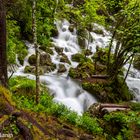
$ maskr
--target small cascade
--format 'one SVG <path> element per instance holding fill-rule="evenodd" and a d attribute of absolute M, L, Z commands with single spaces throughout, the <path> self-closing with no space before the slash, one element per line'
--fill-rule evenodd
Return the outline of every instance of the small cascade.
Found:
<path fill-rule="evenodd" d="M 133 92 L 135 99 L 134 97 L 134 101 L 140 102 L 140 71 L 136 70 L 133 66 L 130 68 L 130 70 L 129 74 L 126 80 L 127 84 L 132 92 Z M 125 67 L 127 70 L 129 66 L 129 65 L 128 63 Z"/>

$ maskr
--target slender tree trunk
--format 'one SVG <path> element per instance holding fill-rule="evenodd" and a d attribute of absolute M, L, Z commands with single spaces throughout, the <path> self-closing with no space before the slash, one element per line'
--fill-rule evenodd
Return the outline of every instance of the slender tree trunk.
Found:
<path fill-rule="evenodd" d="M 8 83 L 7 68 L 7 58 L 6 43 L 6 13 L 5 4 L 5 0 L 0 0 L 0 84 L 1 84 L 6 87 L 8 87 Z"/>
<path fill-rule="evenodd" d="M 33 22 L 33 41 L 35 49 L 36 55 L 36 102 L 38 105 L 39 99 L 40 87 L 39 72 L 39 48 L 37 44 L 37 37 L 36 22 L 36 0 L 33 1 L 32 13 L 33 15 L 32 16 L 33 20 L 32 18 Z"/>
<path fill-rule="evenodd" d="M 123 86 L 126 80 L 130 70 L 134 57 L 134 55 L 133 53 L 131 60 L 126 74 L 122 85 Z"/>

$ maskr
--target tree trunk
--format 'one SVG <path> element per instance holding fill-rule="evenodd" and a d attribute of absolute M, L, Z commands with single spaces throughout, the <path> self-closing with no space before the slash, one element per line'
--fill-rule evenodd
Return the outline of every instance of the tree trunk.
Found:
<path fill-rule="evenodd" d="M 6 87 L 8 87 L 8 83 L 7 68 L 7 56 L 6 52 L 7 54 L 6 49 L 6 13 L 5 4 L 5 0 L 0 0 L 0 84 Z"/>
<path fill-rule="evenodd" d="M 39 99 L 40 86 L 39 73 L 39 48 L 37 44 L 37 38 L 36 23 L 36 1 L 34 0 L 33 2 L 32 13 L 33 15 L 32 16 L 33 20 L 32 18 L 33 22 L 33 41 L 35 49 L 36 55 L 36 102 L 38 105 Z"/>

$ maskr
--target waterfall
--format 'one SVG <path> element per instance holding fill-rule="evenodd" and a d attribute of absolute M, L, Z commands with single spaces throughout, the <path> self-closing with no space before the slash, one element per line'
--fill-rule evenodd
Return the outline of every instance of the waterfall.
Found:
<path fill-rule="evenodd" d="M 76 29 L 74 28 L 72 32 L 69 31 L 69 29 L 70 23 L 66 20 L 62 21 L 57 21 L 56 23 L 59 34 L 57 38 L 52 38 L 53 42 L 54 45 L 59 48 L 63 48 L 63 54 L 65 54 L 68 58 L 71 64 L 66 63 L 64 62 L 60 62 L 60 55 L 56 52 L 55 48 L 52 48 L 53 52 L 53 55 L 51 55 L 51 59 L 54 64 L 56 64 L 56 69 L 53 71 L 40 76 L 40 81 L 45 84 L 46 84 L 49 89 L 54 97 L 53 100 L 56 102 L 61 103 L 65 105 L 72 110 L 76 111 L 78 114 L 82 114 L 88 107 L 94 103 L 98 102 L 97 101 L 93 96 L 84 90 L 82 88 L 79 84 L 67 76 L 68 74 L 69 68 L 71 67 L 75 68 L 78 64 L 79 63 L 71 61 L 71 56 L 76 53 L 81 52 L 80 46 L 78 45 Z M 97 44 L 100 47 L 105 48 L 109 42 L 112 35 L 108 32 L 102 27 L 95 24 L 95 28 L 98 28 L 102 30 L 104 34 L 99 34 L 92 32 L 90 32 L 91 35 L 93 39 L 94 40 L 89 42 L 89 47 L 92 52 L 95 53 Z M 140 101 L 140 72 L 135 70 L 134 68 L 131 68 L 132 75 L 130 75 L 127 79 L 127 83 L 130 89 L 134 91 L 137 100 Z M 14 75 L 17 76 L 25 76 L 31 79 L 35 80 L 35 76 L 31 74 L 26 74 L 23 72 L 26 65 L 29 65 L 28 60 L 29 56 L 36 53 L 35 52 L 33 45 L 28 42 L 26 42 L 26 46 L 28 47 L 28 55 L 25 57 L 23 66 L 20 66 Z M 66 67 L 67 71 L 61 74 L 58 74 L 58 72 L 59 64 L 62 64 Z M 131 76 L 134 75 L 136 76 Z"/>

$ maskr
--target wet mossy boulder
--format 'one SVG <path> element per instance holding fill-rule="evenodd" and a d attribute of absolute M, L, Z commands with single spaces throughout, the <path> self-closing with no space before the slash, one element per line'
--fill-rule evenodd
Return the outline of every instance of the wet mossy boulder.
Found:
<path fill-rule="evenodd" d="M 52 62 L 51 59 L 50 55 L 46 53 L 42 53 L 40 56 L 40 65 L 42 66 L 47 65 L 51 65 Z"/>
<path fill-rule="evenodd" d="M 78 42 L 79 46 L 83 49 L 87 48 L 86 47 L 86 40 L 88 37 L 88 33 L 85 29 L 81 28 L 78 28 L 77 30 Z"/>
<path fill-rule="evenodd" d="M 65 71 L 67 70 L 65 66 L 66 65 L 61 64 L 59 64 L 58 74 L 59 73 L 67 72 Z"/>
<path fill-rule="evenodd" d="M 29 64 L 35 66 L 36 64 L 36 55 L 34 54 L 30 56 L 28 60 Z"/>
<path fill-rule="evenodd" d="M 86 57 L 85 55 L 81 53 L 77 53 L 77 54 L 72 55 L 72 61 L 79 62 L 88 62 L 86 61 L 91 62 L 91 59 Z"/>
<path fill-rule="evenodd" d="M 35 74 L 36 73 L 36 69 L 35 66 L 26 66 L 24 69 L 24 73 L 28 73 Z M 44 74 L 44 69 L 43 71 L 42 67 L 39 67 L 39 73 L 40 75 Z"/>
<path fill-rule="evenodd" d="M 94 54 L 92 58 L 94 62 L 95 61 L 101 63 L 102 65 L 106 65 L 107 63 L 107 61 L 108 57 L 107 59 L 108 50 L 106 49 L 98 48 L 98 49 L 95 54 Z M 112 60 L 112 55 L 111 58 Z"/>
<path fill-rule="evenodd" d="M 38 48 L 44 51 L 49 54 L 53 55 L 53 51 L 50 47 L 43 45 Z"/>
<path fill-rule="evenodd" d="M 103 30 L 99 29 L 93 29 L 92 32 L 94 32 L 94 33 L 103 35 L 104 34 Z"/>
<path fill-rule="evenodd" d="M 35 73 L 35 66 L 25 66 L 24 71 L 24 73 Z"/>
<path fill-rule="evenodd" d="M 71 63 L 67 56 L 63 53 L 61 57 L 60 58 L 60 62 L 62 62 L 66 63 L 71 64 Z"/>
<path fill-rule="evenodd" d="M 94 81 L 94 82 L 87 81 L 82 83 L 82 87 L 93 95 L 97 97 L 98 101 L 101 102 L 106 103 L 104 102 L 113 103 L 117 103 L 123 101 L 129 101 L 133 99 L 133 96 L 129 90 L 129 89 L 126 83 L 123 83 L 123 80 L 125 80 L 121 77 L 119 77 L 113 81 L 109 80 L 111 79 L 106 79 L 106 81 L 104 82 L 99 81 L 99 82 Z"/>
<path fill-rule="evenodd" d="M 135 57 L 133 63 L 134 68 L 137 68 L 135 69 L 140 70 L 140 54 L 136 56 Z"/>
<path fill-rule="evenodd" d="M 70 68 L 69 72 L 69 76 L 73 78 L 80 79 L 90 78 L 94 73 L 94 67 L 92 62 L 84 62 L 80 63 L 76 68 Z"/>
<path fill-rule="evenodd" d="M 55 50 L 56 52 L 61 55 L 62 53 L 63 55 L 63 48 L 57 47 L 56 45 Z"/>
<path fill-rule="evenodd" d="M 21 54 L 20 52 L 18 55 L 18 59 L 21 65 L 23 65 L 24 61 L 24 59 L 28 53 L 26 49 L 23 49 Z"/>
<path fill-rule="evenodd" d="M 42 75 L 45 73 L 47 73 L 55 70 L 56 68 L 56 64 L 51 63 L 50 65 L 46 66 L 40 66 L 39 69 L 39 74 Z M 36 70 L 35 66 L 26 66 L 24 70 L 24 73 L 28 73 L 35 74 Z"/>
<path fill-rule="evenodd" d="M 51 36 L 53 37 L 57 37 L 59 34 L 59 33 L 56 26 L 53 27 L 55 28 L 52 28 L 50 32 L 51 32 Z"/>
<path fill-rule="evenodd" d="M 74 25 L 70 25 L 68 29 L 69 29 L 70 32 L 73 32 L 74 30 Z"/>
<path fill-rule="evenodd" d="M 45 66 L 43 65 L 51 66 L 52 64 L 51 58 L 49 54 L 47 53 L 44 53 L 40 54 L 40 66 Z M 29 64 L 33 66 L 37 65 L 36 64 L 36 55 L 34 54 L 30 56 L 28 60 Z"/>
<path fill-rule="evenodd" d="M 85 56 L 83 54 L 79 53 L 72 55 L 72 61 L 79 62 L 84 61 L 85 60 Z"/>
<path fill-rule="evenodd" d="M 87 49 L 86 50 L 85 49 L 83 53 L 86 55 L 84 56 L 88 56 L 94 54 L 90 51 L 92 50 Z"/>

